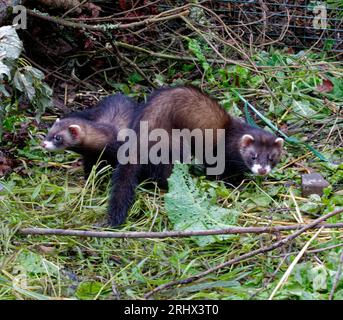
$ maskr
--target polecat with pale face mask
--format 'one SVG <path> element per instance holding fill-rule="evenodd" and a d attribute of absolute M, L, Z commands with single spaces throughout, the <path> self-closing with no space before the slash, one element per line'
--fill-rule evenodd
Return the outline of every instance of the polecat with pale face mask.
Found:
<path fill-rule="evenodd" d="M 50 151 L 71 150 L 80 154 L 83 156 L 83 161 L 85 177 L 87 178 L 92 168 L 101 156 L 100 160 L 105 160 L 114 167 L 117 163 L 116 157 L 118 146 L 116 139 L 119 130 L 127 128 L 132 118 L 135 111 L 136 103 L 131 99 L 121 94 L 117 94 L 105 98 L 98 103 L 95 107 L 83 111 L 79 111 L 72 113 L 61 119 L 57 119 L 50 129 L 41 146 Z"/>

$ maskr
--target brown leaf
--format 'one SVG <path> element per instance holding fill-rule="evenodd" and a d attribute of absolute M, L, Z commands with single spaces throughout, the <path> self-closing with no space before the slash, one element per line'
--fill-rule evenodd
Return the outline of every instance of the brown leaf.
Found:
<path fill-rule="evenodd" d="M 4 176 L 5 175 L 11 171 L 13 166 L 13 162 L 8 158 L 0 152 L 0 176 Z"/>
<path fill-rule="evenodd" d="M 316 88 L 319 92 L 326 93 L 331 92 L 333 90 L 334 86 L 334 84 L 328 79 L 323 79 L 323 80 L 322 84 L 317 86 Z"/>
<path fill-rule="evenodd" d="M 46 254 L 53 254 L 55 252 L 56 248 L 51 246 L 38 245 L 37 248 L 41 253 Z"/>

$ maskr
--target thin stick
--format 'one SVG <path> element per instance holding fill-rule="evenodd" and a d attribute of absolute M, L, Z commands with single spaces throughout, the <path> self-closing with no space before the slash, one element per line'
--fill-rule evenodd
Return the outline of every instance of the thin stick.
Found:
<path fill-rule="evenodd" d="M 40 18 L 44 20 L 62 25 L 68 27 L 91 30 L 94 31 L 106 31 L 109 27 L 101 24 L 93 25 L 66 20 L 58 17 L 54 17 L 47 15 L 44 13 L 38 13 L 27 8 L 27 13 L 33 17 Z M 168 20 L 175 19 L 188 15 L 190 11 L 186 10 L 168 16 L 158 17 L 161 15 L 157 15 L 151 18 L 136 22 L 126 24 L 116 23 L 111 25 L 110 29 L 128 29 L 141 26 Z"/>
<path fill-rule="evenodd" d="M 268 252 L 285 245 L 292 241 L 306 231 L 317 226 L 322 222 L 327 219 L 333 216 L 343 212 L 343 208 L 331 212 L 319 218 L 304 226 L 299 230 L 295 232 L 291 235 L 274 243 L 268 247 L 262 248 L 257 249 L 232 259 L 228 261 L 211 268 L 203 272 L 201 272 L 191 277 L 180 280 L 176 280 L 159 286 L 152 290 L 143 296 L 147 299 L 159 291 L 168 289 L 177 285 L 186 284 L 193 282 L 204 277 L 209 274 L 242 261 L 246 260 L 262 253 Z"/>
<path fill-rule="evenodd" d="M 234 227 L 222 229 L 191 231 L 175 231 L 153 232 L 123 232 L 101 231 L 73 230 L 68 229 L 28 228 L 22 228 L 17 231 L 23 235 L 52 235 L 63 236 L 84 237 L 107 238 L 176 238 L 180 237 L 203 236 L 231 234 L 246 234 L 277 233 L 283 231 L 287 231 L 298 230 L 308 225 L 306 224 L 297 224 L 293 225 L 287 226 L 263 227 Z M 343 228 L 343 223 L 337 223 L 333 224 L 321 224 L 310 227 L 316 229 L 321 227 L 328 228 Z"/>

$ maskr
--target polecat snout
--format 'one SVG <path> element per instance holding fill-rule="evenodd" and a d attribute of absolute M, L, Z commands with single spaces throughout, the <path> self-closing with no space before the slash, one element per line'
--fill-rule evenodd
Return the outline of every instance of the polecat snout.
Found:
<path fill-rule="evenodd" d="M 86 150 L 93 151 L 100 151 L 108 144 L 112 141 L 114 136 L 117 132 L 116 127 L 105 124 L 101 124 L 80 118 L 70 117 L 72 118 L 57 119 L 49 131 L 45 139 L 41 144 L 41 146 L 50 151 L 57 151 L 66 149 L 76 151 Z"/>

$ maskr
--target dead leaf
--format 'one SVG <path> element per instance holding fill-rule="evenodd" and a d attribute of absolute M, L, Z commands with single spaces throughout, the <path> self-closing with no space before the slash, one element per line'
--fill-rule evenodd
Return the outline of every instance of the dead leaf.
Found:
<path fill-rule="evenodd" d="M 13 162 L 11 160 L 1 153 L 0 154 L 0 176 L 4 176 L 6 174 L 11 171 L 13 164 Z"/>
<path fill-rule="evenodd" d="M 51 246 L 38 245 L 37 248 L 41 253 L 46 254 L 53 254 L 55 252 L 56 248 Z"/>
<path fill-rule="evenodd" d="M 328 79 L 323 79 L 323 80 L 322 84 L 317 86 L 316 88 L 319 92 L 326 93 L 331 92 L 333 90 L 334 86 L 332 82 Z"/>

